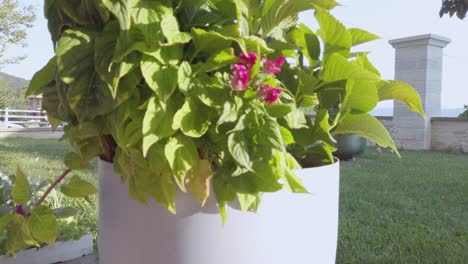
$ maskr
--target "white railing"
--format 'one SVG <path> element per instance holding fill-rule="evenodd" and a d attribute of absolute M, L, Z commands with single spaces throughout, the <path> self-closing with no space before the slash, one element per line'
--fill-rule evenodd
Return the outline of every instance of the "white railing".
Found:
<path fill-rule="evenodd" d="M 42 127 L 50 125 L 47 118 L 45 111 L 33 110 L 23 110 L 4 108 L 6 109 L 0 109 L 0 123 L 3 123 L 3 125 L 9 125 L 14 124 L 14 125 L 26 127 L 34 125 L 37 126 L 42 126 Z"/>

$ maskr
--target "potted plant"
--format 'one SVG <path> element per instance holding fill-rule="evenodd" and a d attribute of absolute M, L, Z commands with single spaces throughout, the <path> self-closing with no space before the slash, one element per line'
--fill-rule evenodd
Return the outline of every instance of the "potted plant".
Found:
<path fill-rule="evenodd" d="M 339 164 L 332 156 L 336 144 L 333 135 L 353 133 L 362 136 L 384 147 L 396 148 L 388 133 L 378 120 L 368 114 L 380 100 L 397 99 L 407 103 L 411 109 L 422 113 L 419 97 L 409 85 L 383 81 L 365 54 L 351 53 L 352 46 L 376 39 L 375 35 L 359 29 L 347 29 L 328 12 L 338 4 L 333 0 L 246 1 L 242 0 L 203 1 L 177 0 L 149 1 L 140 0 L 64 1 L 46 1 L 45 8 L 56 56 L 34 76 L 27 94 L 43 94 L 44 107 L 53 126 L 65 121 L 64 136 L 76 150 L 65 157 L 66 165 L 73 169 L 80 169 L 96 156 L 100 158 L 100 187 L 99 252 L 100 263 L 275 263 L 313 261 L 330 264 L 335 259 L 338 221 Z M 320 30 L 316 33 L 298 21 L 298 13 L 315 9 Z M 315 120 L 308 119 L 301 108 L 316 107 L 317 113 Z M 330 123 L 328 108 L 340 101 L 339 111 Z"/>
<path fill-rule="evenodd" d="M 24 173 L 19 168 L 15 176 L 0 173 L 0 263 L 5 264 L 49 264 L 76 259 L 84 255 L 90 255 L 93 251 L 93 237 L 82 228 L 78 224 L 74 217 L 76 210 L 68 207 L 53 207 L 47 204 L 44 194 L 56 191 L 51 187 L 47 188 L 51 181 L 45 180 L 30 184 Z M 62 192 L 77 198 L 76 187 L 81 184 L 76 177 L 74 183 L 62 185 Z M 82 192 L 87 188 L 81 185 L 78 189 Z M 88 186 L 89 191 L 96 192 L 95 188 Z"/>

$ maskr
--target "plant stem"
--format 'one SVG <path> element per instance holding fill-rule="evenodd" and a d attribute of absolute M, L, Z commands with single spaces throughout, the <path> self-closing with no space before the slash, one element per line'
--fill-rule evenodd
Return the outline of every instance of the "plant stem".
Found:
<path fill-rule="evenodd" d="M 68 168 L 63 172 L 61 176 L 57 178 L 47 190 L 41 197 L 38 202 L 33 206 L 36 207 L 37 207 L 41 205 L 45 200 L 52 190 L 68 175 L 72 170 Z"/>

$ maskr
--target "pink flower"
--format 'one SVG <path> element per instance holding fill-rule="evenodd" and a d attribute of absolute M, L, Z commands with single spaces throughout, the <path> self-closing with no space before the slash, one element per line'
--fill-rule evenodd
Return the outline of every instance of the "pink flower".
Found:
<path fill-rule="evenodd" d="M 262 60 L 264 64 L 264 72 L 268 74 L 273 75 L 281 72 L 281 68 L 283 65 L 285 61 L 285 57 L 284 56 L 280 56 L 280 57 L 273 61 L 268 59 L 264 58 Z"/>
<path fill-rule="evenodd" d="M 256 63 L 256 62 L 258 58 L 257 54 L 253 52 L 250 52 L 246 53 L 242 53 L 239 55 L 240 59 L 244 61 L 242 64 L 245 65 L 248 70 L 251 70 Z"/>
<path fill-rule="evenodd" d="M 282 92 L 282 90 L 280 89 L 278 89 L 269 85 L 261 85 L 261 86 L 257 93 L 257 96 L 261 98 L 266 102 L 270 104 L 271 104 L 277 101 L 279 96 Z"/>
<path fill-rule="evenodd" d="M 250 79 L 250 76 L 245 65 L 239 64 L 234 64 L 232 67 L 233 75 L 230 76 L 232 88 L 237 91 L 240 91 L 245 90 L 248 88 L 248 84 Z"/>

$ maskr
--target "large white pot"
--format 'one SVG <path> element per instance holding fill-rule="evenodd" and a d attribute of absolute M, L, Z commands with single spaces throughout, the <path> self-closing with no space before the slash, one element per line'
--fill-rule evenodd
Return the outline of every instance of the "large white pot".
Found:
<path fill-rule="evenodd" d="M 113 173 L 112 164 L 100 161 L 99 166 L 100 171 L 99 252 L 100 264 L 257 264 L 330 264 L 335 262 L 337 244 L 339 185 L 339 163 L 323 167 L 303 169 L 295 172 L 304 180 L 306 188 L 313 194 L 292 194 L 286 191 L 264 195 L 258 214 L 244 213 L 229 207 L 227 222 L 223 228 L 214 200 L 210 201 L 202 211 L 190 195 L 181 193 L 177 197 L 177 215 L 173 215 L 155 203 L 144 205 L 130 199 L 126 185 L 122 185 L 118 176 Z"/>

